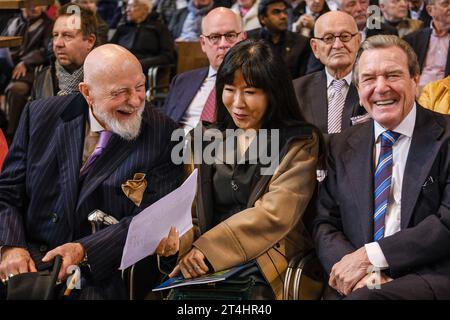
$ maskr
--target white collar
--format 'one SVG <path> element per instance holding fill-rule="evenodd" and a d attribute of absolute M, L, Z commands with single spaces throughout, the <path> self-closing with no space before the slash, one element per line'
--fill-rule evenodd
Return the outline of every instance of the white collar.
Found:
<path fill-rule="evenodd" d="M 207 78 L 214 77 L 216 76 L 217 72 L 217 71 L 213 69 L 211 65 L 210 64 L 208 71 L 208 73 Z"/>
<path fill-rule="evenodd" d="M 325 66 L 325 70 L 327 79 L 327 87 L 328 89 L 333 80 L 337 80 L 329 73 L 326 67 Z M 346 75 L 346 76 L 341 79 L 344 79 L 346 81 L 347 85 L 350 85 L 352 81 L 352 71 L 350 71 L 350 73 Z"/>
<path fill-rule="evenodd" d="M 401 134 L 402 135 L 406 136 L 411 138 L 412 137 L 415 125 L 417 107 L 416 109 L 416 104 L 414 101 L 414 104 L 412 108 L 408 114 L 397 127 L 392 130 L 393 131 Z M 379 136 L 380 135 L 387 130 L 385 128 L 378 123 L 379 122 L 374 121 L 374 125 L 375 141 L 377 141 Z"/>
<path fill-rule="evenodd" d="M 94 132 L 98 132 L 106 130 L 102 126 L 97 120 L 94 116 L 92 112 L 91 107 L 89 107 L 89 117 L 90 131 Z"/>

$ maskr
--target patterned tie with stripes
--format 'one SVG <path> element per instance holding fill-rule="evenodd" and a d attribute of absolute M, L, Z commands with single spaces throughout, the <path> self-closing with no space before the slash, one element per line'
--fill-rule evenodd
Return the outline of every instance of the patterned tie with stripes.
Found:
<path fill-rule="evenodd" d="M 341 131 L 342 116 L 345 103 L 345 99 L 342 92 L 343 87 L 346 85 L 346 81 L 343 79 L 339 80 L 333 80 L 331 84 L 331 91 L 328 108 L 328 132 L 329 134 L 342 132 Z"/>
<path fill-rule="evenodd" d="M 377 241 L 384 236 L 385 224 L 385 218 L 387 211 L 388 203 L 390 192 L 392 174 L 393 160 L 392 146 L 393 146 L 400 136 L 400 134 L 392 131 L 385 131 L 380 135 L 381 143 L 380 153 L 374 177 L 374 209 L 375 207 L 374 216 L 374 241 Z"/>
<path fill-rule="evenodd" d="M 216 115 L 215 116 L 216 102 L 216 91 L 214 86 L 213 88 L 209 95 L 205 104 L 200 118 L 202 121 L 206 121 L 212 123 L 216 122 L 215 121 Z"/>

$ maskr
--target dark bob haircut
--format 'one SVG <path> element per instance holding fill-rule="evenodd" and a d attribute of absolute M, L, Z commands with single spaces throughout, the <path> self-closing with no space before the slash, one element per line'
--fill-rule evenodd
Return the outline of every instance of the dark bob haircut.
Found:
<path fill-rule="evenodd" d="M 248 39 L 238 43 L 228 51 L 217 73 L 216 86 L 216 104 L 217 124 L 219 128 L 223 129 L 236 127 L 222 100 L 222 93 L 226 84 L 233 85 L 236 71 L 241 71 L 247 85 L 257 88 L 262 89 L 268 97 L 268 107 L 264 116 L 262 127 L 264 129 L 280 129 L 289 126 L 295 126 L 300 124 L 304 119 L 300 111 L 289 72 L 287 67 L 281 57 L 276 54 L 268 43 L 263 40 Z"/>

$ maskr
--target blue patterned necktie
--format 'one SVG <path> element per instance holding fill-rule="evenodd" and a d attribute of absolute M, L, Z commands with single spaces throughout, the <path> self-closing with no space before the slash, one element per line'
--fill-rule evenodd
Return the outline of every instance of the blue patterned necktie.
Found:
<path fill-rule="evenodd" d="M 400 136 L 400 134 L 392 131 L 385 131 L 380 135 L 381 143 L 380 153 L 374 177 L 374 209 L 375 207 L 374 216 L 374 241 L 377 241 L 384 236 L 385 224 L 385 217 L 387 212 L 392 176 L 393 158 L 392 147 Z"/>

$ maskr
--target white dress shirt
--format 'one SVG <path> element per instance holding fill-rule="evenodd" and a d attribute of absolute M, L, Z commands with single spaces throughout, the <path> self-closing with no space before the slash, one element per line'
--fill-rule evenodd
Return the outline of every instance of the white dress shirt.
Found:
<path fill-rule="evenodd" d="M 416 118 L 416 103 L 409 113 L 397 127 L 392 130 L 393 131 L 402 134 L 393 146 L 393 163 L 390 193 L 387 211 L 385 219 L 385 230 L 384 237 L 387 237 L 401 230 L 401 205 L 402 185 L 405 168 L 415 124 Z M 372 265 L 381 269 L 387 269 L 389 265 L 377 241 L 365 245 L 366 251 L 369 259 Z M 375 140 L 375 166 L 376 166 L 380 152 L 381 143 L 379 137 L 386 129 L 376 122 L 374 122 Z"/>
<path fill-rule="evenodd" d="M 191 130 L 196 127 L 200 120 L 201 115 L 206 102 L 208 97 L 215 85 L 216 81 L 216 75 L 217 71 L 210 66 L 209 69 L 208 74 L 194 98 L 189 106 L 180 122 L 180 123 L 184 129 L 186 134 Z"/>

